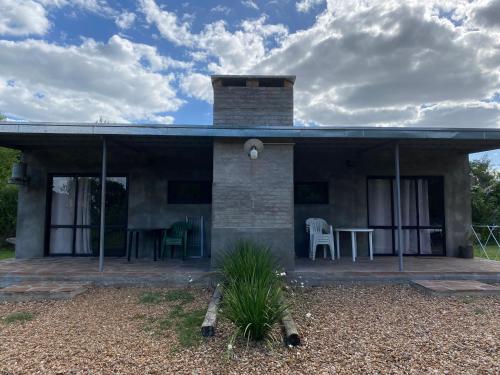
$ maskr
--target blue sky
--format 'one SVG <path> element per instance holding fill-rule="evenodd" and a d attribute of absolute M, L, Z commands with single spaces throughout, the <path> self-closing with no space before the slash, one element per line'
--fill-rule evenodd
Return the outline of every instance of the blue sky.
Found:
<path fill-rule="evenodd" d="M 393 0 L 243 0 L 221 1 L 109 0 L 0 0 L 0 111 L 12 119 L 40 121 L 98 121 L 146 123 L 208 124 L 212 123 L 210 74 L 295 74 L 297 78 L 295 97 L 295 123 L 311 125 L 443 126 L 458 127 L 500 127 L 500 0 L 409 0 L 404 2 Z M 500 166 L 500 154 L 492 155 Z"/>

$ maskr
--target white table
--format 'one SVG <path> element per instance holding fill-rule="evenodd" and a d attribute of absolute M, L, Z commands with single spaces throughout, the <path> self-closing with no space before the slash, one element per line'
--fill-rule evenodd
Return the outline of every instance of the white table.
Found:
<path fill-rule="evenodd" d="M 340 232 L 351 232 L 352 250 L 352 261 L 355 262 L 357 257 L 357 248 L 356 233 L 368 233 L 369 241 L 369 250 L 370 260 L 373 260 L 373 233 L 374 229 L 366 228 L 337 228 L 333 230 L 336 232 L 336 235 L 337 257 L 340 258 L 340 242 L 339 240 L 340 236 Z"/>

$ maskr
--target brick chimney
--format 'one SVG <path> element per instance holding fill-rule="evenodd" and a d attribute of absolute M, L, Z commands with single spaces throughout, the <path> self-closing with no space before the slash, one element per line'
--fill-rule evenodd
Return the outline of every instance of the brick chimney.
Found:
<path fill-rule="evenodd" d="M 247 76 L 231 75 L 215 75 L 211 77 L 214 93 L 213 122 L 214 126 L 233 127 L 258 126 L 293 126 L 293 87 L 295 80 L 295 76 L 273 76 L 251 75 Z"/>

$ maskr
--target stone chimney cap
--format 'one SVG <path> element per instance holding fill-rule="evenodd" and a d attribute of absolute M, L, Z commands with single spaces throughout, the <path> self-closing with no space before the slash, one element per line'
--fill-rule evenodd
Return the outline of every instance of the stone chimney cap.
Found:
<path fill-rule="evenodd" d="M 212 85 L 215 85 L 223 80 L 235 80 L 235 81 L 239 80 L 243 81 L 262 80 L 283 80 L 288 82 L 293 85 L 295 81 L 296 77 L 295 75 L 212 75 L 211 77 Z"/>

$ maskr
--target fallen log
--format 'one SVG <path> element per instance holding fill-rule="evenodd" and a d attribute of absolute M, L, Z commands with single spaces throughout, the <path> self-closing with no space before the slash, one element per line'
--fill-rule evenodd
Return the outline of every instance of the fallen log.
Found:
<path fill-rule="evenodd" d="M 285 342 L 286 345 L 296 346 L 300 345 L 300 338 L 297 327 L 289 311 L 286 309 L 283 314 L 282 322 L 284 330 Z"/>
<path fill-rule="evenodd" d="M 202 324 L 201 329 L 202 336 L 207 337 L 213 336 L 215 333 L 215 331 L 217 320 L 218 307 L 222 298 L 221 288 L 217 286 L 210 301 L 205 318 Z"/>

